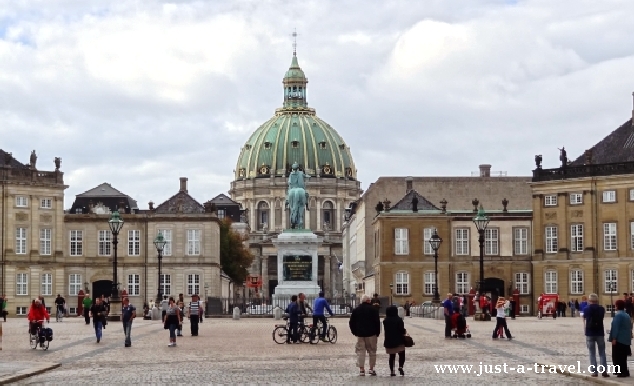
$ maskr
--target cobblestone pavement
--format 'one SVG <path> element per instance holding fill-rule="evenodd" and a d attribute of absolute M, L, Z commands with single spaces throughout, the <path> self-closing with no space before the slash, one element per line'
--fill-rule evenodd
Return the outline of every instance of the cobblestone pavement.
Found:
<path fill-rule="evenodd" d="M 387 356 L 381 347 L 378 352 L 377 377 L 359 377 L 355 365 L 354 344 L 356 340 L 349 332 L 346 318 L 331 319 L 339 332 L 338 343 L 279 345 L 272 341 L 273 325 L 283 322 L 270 319 L 205 319 L 198 337 L 190 337 L 187 325 L 184 337 L 178 339 L 178 347 L 168 348 L 168 333 L 159 321 L 134 321 L 132 336 L 133 347 L 124 349 L 122 328 L 119 323 L 108 324 L 102 343 L 96 344 L 93 329 L 78 318 L 67 318 L 61 323 L 52 322 L 49 326 L 54 329 L 54 338 L 49 351 L 30 350 L 27 341 L 27 322 L 23 319 L 10 319 L 4 326 L 3 346 L 0 352 L 0 362 L 60 362 L 62 367 L 18 382 L 22 384 L 85 384 L 90 383 L 127 384 L 136 383 L 163 384 L 167 383 L 230 384 L 349 384 L 364 383 L 387 384 L 473 384 L 485 382 L 489 384 L 539 384 L 552 383 L 576 385 L 604 379 L 579 378 L 559 374 L 535 373 L 534 363 L 577 366 L 579 360 L 582 372 L 589 365 L 581 319 L 575 318 L 541 319 L 523 318 L 508 322 L 515 339 L 511 341 L 493 341 L 490 336 L 495 323 L 469 321 L 473 337 L 465 340 L 443 340 L 443 321 L 406 317 L 405 324 L 416 345 L 408 350 L 404 378 L 389 376 Z M 525 374 L 510 370 L 506 373 L 477 375 L 480 362 L 484 365 L 507 365 L 508 369 L 526 366 Z M 475 365 L 473 374 L 436 372 L 434 365 L 459 365 Z"/>

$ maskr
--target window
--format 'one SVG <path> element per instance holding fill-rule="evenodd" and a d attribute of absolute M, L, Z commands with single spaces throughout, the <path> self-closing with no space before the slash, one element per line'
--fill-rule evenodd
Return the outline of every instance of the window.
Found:
<path fill-rule="evenodd" d="M 631 242 L 631 247 L 634 251 L 634 222 L 631 222 L 630 224 Z"/>
<path fill-rule="evenodd" d="M 225 217 L 225 210 L 223 209 L 218 209 L 217 211 L 217 215 L 220 220 L 224 219 Z"/>
<path fill-rule="evenodd" d="M 259 230 L 268 229 L 269 219 L 269 204 L 266 202 L 262 201 L 258 203 L 257 212 L 257 226 Z"/>
<path fill-rule="evenodd" d="M 520 314 L 529 314 L 529 305 L 527 304 L 520 304 Z"/>
<path fill-rule="evenodd" d="M 25 196 L 16 196 L 16 207 L 27 207 L 27 197 Z"/>
<path fill-rule="evenodd" d="M 110 230 L 98 230 L 98 256 L 110 256 L 111 252 L 112 238 L 111 239 L 112 234 Z"/>
<path fill-rule="evenodd" d="M 40 291 L 43 296 L 51 296 L 52 294 L 52 274 L 42 274 L 41 277 L 41 291 Z"/>
<path fill-rule="evenodd" d="M 455 255 L 469 255 L 469 229 L 456 229 L 456 246 Z"/>
<path fill-rule="evenodd" d="M 140 254 L 140 230 L 129 230 L 128 233 L 128 256 L 139 256 Z"/>
<path fill-rule="evenodd" d="M 299 142 L 297 141 L 292 141 L 292 148 L 299 148 Z"/>
<path fill-rule="evenodd" d="M 139 296 L 140 294 L 140 275 L 136 274 L 132 274 L 128 275 L 128 295 L 133 296 Z"/>
<path fill-rule="evenodd" d="M 28 274 L 24 273 L 20 273 L 16 275 L 16 295 L 28 295 Z"/>
<path fill-rule="evenodd" d="M 617 250 L 617 234 L 616 223 L 603 223 L 604 233 L 604 251 L 610 251 Z"/>
<path fill-rule="evenodd" d="M 322 149 L 326 149 L 326 142 L 322 142 L 324 141 L 320 142 L 319 143 L 319 148 Z"/>
<path fill-rule="evenodd" d="M 583 224 L 572 224 L 571 227 L 571 251 L 576 252 L 581 252 L 584 250 L 583 235 Z"/>
<path fill-rule="evenodd" d="M 40 255 L 51 255 L 51 229 L 40 229 Z"/>
<path fill-rule="evenodd" d="M 429 242 L 436 229 L 436 228 L 431 227 L 433 228 L 424 228 L 424 235 L 423 245 L 424 243 L 423 253 L 426 255 L 433 255 L 434 253 L 430 243 Z"/>
<path fill-rule="evenodd" d="M 634 201 L 634 189 L 630 189 L 629 191 L 630 201 Z"/>
<path fill-rule="evenodd" d="M 79 230 L 70 230 L 70 256 L 81 256 L 83 253 L 83 231 Z"/>
<path fill-rule="evenodd" d="M 529 274 L 527 273 L 516 273 L 515 276 L 515 288 L 518 289 L 520 295 L 526 295 L 530 293 L 529 286 Z"/>
<path fill-rule="evenodd" d="M 334 208 L 333 203 L 329 201 L 325 201 L 323 204 L 322 211 L 323 215 L 322 217 L 324 226 L 324 230 L 325 229 L 331 230 L 334 229 Z"/>
<path fill-rule="evenodd" d="M 424 294 L 427 295 L 433 295 L 434 293 L 435 281 L 435 272 L 425 272 L 424 277 Z"/>
<path fill-rule="evenodd" d="M 396 274 L 396 295 L 409 295 L 409 273 L 404 272 L 400 272 Z"/>
<path fill-rule="evenodd" d="M 74 296 L 78 295 L 78 294 L 81 289 L 82 285 L 81 275 L 79 274 L 70 274 L 69 277 L 69 294 L 70 296 Z"/>
<path fill-rule="evenodd" d="M 76 208 L 75 210 L 75 214 L 83 214 L 83 208 Z"/>
<path fill-rule="evenodd" d="M 558 249 L 557 227 L 546 227 L 545 231 L 546 235 L 545 241 L 546 243 L 546 253 L 557 253 Z"/>
<path fill-rule="evenodd" d="M 16 307 L 16 315 L 20 315 L 22 316 L 27 315 L 27 307 Z"/>
<path fill-rule="evenodd" d="M 549 270 L 545 272 L 545 293 L 548 294 L 557 294 L 558 292 L 557 277 L 557 271 L 553 270 Z"/>
<path fill-rule="evenodd" d="M 187 255 L 193 256 L 200 255 L 200 230 L 196 229 L 188 229 L 187 232 Z"/>
<path fill-rule="evenodd" d="M 616 294 L 617 292 L 617 270 L 615 269 L 608 269 L 604 271 L 604 292 L 607 293 L 611 293 Z"/>
<path fill-rule="evenodd" d="M 545 206 L 556 206 L 557 204 L 557 196 L 555 195 L 548 195 L 544 197 L 544 200 Z"/>
<path fill-rule="evenodd" d="M 570 204 L 582 204 L 583 202 L 583 195 L 579 193 L 572 193 L 574 194 L 570 194 Z"/>
<path fill-rule="evenodd" d="M 47 209 L 51 209 L 52 207 L 52 199 L 50 198 L 44 198 L 40 200 L 40 208 Z"/>
<path fill-rule="evenodd" d="M 603 202 L 606 203 L 611 203 L 616 202 L 616 191 L 612 190 L 608 191 L 604 191 L 603 194 Z"/>
<path fill-rule="evenodd" d="M 456 275 L 456 293 L 459 294 L 465 294 L 469 293 L 470 289 L 469 277 L 467 272 L 458 272 Z"/>
<path fill-rule="evenodd" d="M 271 143 L 269 142 L 265 142 L 264 144 L 264 148 L 267 149 L 271 149 Z"/>
<path fill-rule="evenodd" d="M 187 278 L 187 295 L 199 294 L 200 286 L 200 276 L 196 274 L 189 274 Z"/>
<path fill-rule="evenodd" d="M 528 245 L 527 240 L 528 242 L 528 228 L 514 228 L 514 249 L 515 255 L 525 255 L 529 253 L 527 249 Z"/>
<path fill-rule="evenodd" d="M 395 228 L 395 255 L 409 255 L 408 240 L 408 229 L 404 228 Z"/>
<path fill-rule="evenodd" d="M 485 229 L 485 255 L 498 255 L 499 253 L 498 243 L 499 239 L 498 240 L 499 230 L 496 228 L 489 229 Z"/>
<path fill-rule="evenodd" d="M 69 315 L 77 315 L 77 308 L 75 307 L 69 307 L 68 311 Z"/>
<path fill-rule="evenodd" d="M 606 312 L 612 312 L 613 308 L 614 310 L 614 305 L 610 304 L 606 304 L 605 308 L 606 310 Z"/>
<path fill-rule="evenodd" d="M 15 253 L 18 254 L 26 254 L 27 241 L 26 238 L 26 228 L 17 228 L 16 231 L 16 248 Z"/>
<path fill-rule="evenodd" d="M 157 233 L 162 234 L 166 243 L 163 250 L 163 256 L 171 256 L 172 254 L 172 230 L 170 229 L 161 229 L 157 231 L 159 232 Z"/>
<path fill-rule="evenodd" d="M 160 276 L 161 289 L 160 287 L 161 293 L 162 295 L 166 295 L 167 296 L 171 295 L 171 275 L 164 275 L 164 274 Z"/>
<path fill-rule="evenodd" d="M 584 293 L 583 278 L 583 271 L 580 269 L 574 269 L 570 271 L 571 275 L 571 294 L 578 294 L 580 295 Z"/>

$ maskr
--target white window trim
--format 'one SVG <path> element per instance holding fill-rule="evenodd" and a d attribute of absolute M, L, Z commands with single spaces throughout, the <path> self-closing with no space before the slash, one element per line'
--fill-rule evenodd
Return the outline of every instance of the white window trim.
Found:
<path fill-rule="evenodd" d="M 529 314 L 530 312 L 530 305 L 528 304 L 520 304 L 520 314 Z"/>
<path fill-rule="evenodd" d="M 513 242 L 514 252 L 515 255 L 528 255 L 528 228 L 522 227 L 518 227 L 513 229 L 513 234 L 514 238 Z M 519 242 L 519 248 L 517 247 Z"/>
<path fill-rule="evenodd" d="M 584 248 L 584 228 L 583 224 L 572 224 L 570 230 L 571 228 L 571 252 L 583 252 Z"/>
<path fill-rule="evenodd" d="M 544 196 L 544 205 L 547 206 L 557 206 L 557 195 L 548 195 Z"/>
<path fill-rule="evenodd" d="M 604 251 L 615 251 L 618 249 L 617 228 L 617 223 L 605 223 L 603 224 L 604 242 L 603 240 Z"/>
<path fill-rule="evenodd" d="M 466 256 L 470 255 L 470 245 L 469 241 L 470 233 L 470 228 L 455 228 L 454 230 L 456 238 L 455 247 L 455 255 Z"/>
<path fill-rule="evenodd" d="M 499 256 L 499 228 L 486 228 L 485 231 L 485 255 L 490 256 Z"/>
<path fill-rule="evenodd" d="M 19 272 L 17 273 L 16 274 L 16 291 L 15 289 L 16 296 L 28 296 L 29 294 L 29 273 Z M 22 280 L 20 279 L 24 279 L 24 281 Z M 24 291 L 21 290 L 24 289 Z"/>
<path fill-rule="evenodd" d="M 15 253 L 19 255 L 23 255 L 27 254 L 27 247 L 28 243 L 27 228 L 16 228 L 16 248 Z"/>
<path fill-rule="evenodd" d="M 141 239 L 140 230 L 128 230 L 128 256 L 141 256 Z"/>
<path fill-rule="evenodd" d="M 201 274 L 197 273 L 187 273 L 185 278 L 186 282 L 185 284 L 186 286 L 186 292 L 187 296 L 189 296 L 195 294 L 199 294 L 200 290 Z M 196 284 L 196 277 L 198 278 L 198 282 Z M 196 291 L 193 290 L 196 289 Z M 191 278 L 191 283 L 190 281 Z"/>
<path fill-rule="evenodd" d="M 171 274 L 167 274 L 163 273 L 161 276 L 160 280 L 161 284 L 161 292 L 163 296 L 169 296 L 171 295 L 172 285 Z M 166 288 L 169 288 L 169 291 L 166 291 Z M 168 280 L 166 282 L 166 279 L 170 279 Z"/>
<path fill-rule="evenodd" d="M 69 296 L 77 296 L 79 292 L 82 288 L 82 275 L 80 274 L 69 274 L 68 278 L 69 292 Z M 75 279 L 73 280 L 70 279 Z"/>
<path fill-rule="evenodd" d="M 435 271 L 425 271 L 423 277 L 424 282 L 423 284 L 424 290 L 424 294 L 427 295 L 434 295 L 435 279 Z M 429 286 L 429 292 L 428 289 L 428 284 Z"/>
<path fill-rule="evenodd" d="M 83 256 L 83 230 L 69 230 L 69 241 L 70 245 L 69 252 L 70 256 Z M 73 253 L 73 243 L 76 246 Z"/>
<path fill-rule="evenodd" d="M 584 292 L 584 271 L 581 269 L 571 269 L 570 272 L 570 290 L 571 294 L 576 295 L 582 295 Z M 572 274 L 576 272 L 580 272 L 581 274 L 581 278 L 582 279 L 578 280 L 577 275 L 572 276 L 574 275 Z M 581 288 L 580 289 L 576 289 L 574 285 L 575 283 L 579 283 L 581 284 Z"/>
<path fill-rule="evenodd" d="M 525 272 L 519 272 L 515 273 L 515 288 L 518 289 L 520 295 L 529 295 L 531 290 L 530 285 L 530 274 Z M 523 280 L 518 280 L 518 278 L 520 278 Z"/>
<path fill-rule="evenodd" d="M 98 256 L 111 256 L 112 252 L 112 234 L 110 230 L 98 230 L 98 251 L 97 249 Z"/>
<path fill-rule="evenodd" d="M 469 272 L 465 271 L 459 271 L 461 272 L 456 272 L 456 293 L 461 295 L 464 294 L 468 294 L 470 291 L 470 276 Z M 460 281 L 459 279 L 461 275 L 464 275 L 465 279 L 466 280 Z M 461 287 L 463 287 L 463 291 L 461 291 Z"/>
<path fill-rule="evenodd" d="M 409 229 L 405 228 L 395 228 L 394 234 L 395 246 L 395 255 L 409 255 Z"/>
<path fill-rule="evenodd" d="M 395 286 L 394 291 L 394 295 L 402 296 L 406 296 L 410 295 L 411 291 L 411 287 L 410 283 L 411 281 L 409 272 L 405 271 L 400 271 L 395 274 L 394 280 Z M 402 286 L 406 286 L 406 291 L 403 291 Z M 399 277 L 407 279 L 404 281 L 399 279 Z M 398 289 L 401 285 L 400 290 Z"/>
<path fill-rule="evenodd" d="M 133 273 L 127 275 L 127 280 L 128 296 L 140 296 L 141 292 L 141 285 L 140 274 Z"/>
<path fill-rule="evenodd" d="M 52 209 L 52 205 L 53 199 L 51 198 L 41 198 L 40 201 L 40 209 Z"/>
<path fill-rule="evenodd" d="M 616 202 L 616 191 L 614 190 L 605 190 L 607 191 L 603 191 L 602 198 L 603 199 L 602 202 L 605 203 L 612 203 Z"/>
<path fill-rule="evenodd" d="M 579 193 L 571 193 L 570 196 L 570 204 L 573 205 L 582 204 L 583 202 L 583 194 Z"/>
<path fill-rule="evenodd" d="M 558 228 L 555 226 L 546 226 L 544 235 L 545 237 L 545 253 L 550 254 L 554 254 L 558 252 Z M 550 236 L 548 236 L 549 230 L 550 228 Z M 550 240 L 553 242 L 549 243 L 549 241 Z"/>
<path fill-rule="evenodd" d="M 434 255 L 434 252 L 429 241 L 434 233 L 435 229 L 437 233 L 437 228 L 433 227 L 429 227 L 431 228 L 424 228 L 423 233 L 423 254 L 426 255 Z"/>
<path fill-rule="evenodd" d="M 199 256 L 201 253 L 201 229 L 186 229 L 187 239 L 187 256 Z"/>
<path fill-rule="evenodd" d="M 52 296 L 53 280 L 53 275 L 50 273 L 43 273 L 40 277 L 40 289 L 41 295 L 46 296 Z M 44 280 L 46 279 L 51 279 L 49 280 Z"/>
<path fill-rule="evenodd" d="M 557 270 L 546 270 L 544 273 L 544 290 L 546 294 L 558 294 L 558 274 Z M 554 281 L 553 278 L 553 274 L 554 276 Z"/>
<path fill-rule="evenodd" d="M 618 292 L 618 270 L 614 268 L 609 268 L 604 270 L 604 293 L 607 294 L 617 294 Z M 610 292 L 608 284 L 614 284 L 614 289 Z M 610 277 L 608 280 L 608 271 L 610 273 Z M 611 274 L 614 273 L 614 275 Z"/>
<path fill-rule="evenodd" d="M 20 196 L 16 196 L 16 201 L 15 206 L 19 208 L 27 208 L 28 206 L 28 200 L 27 196 L 26 196 L 18 195 Z"/>
<path fill-rule="evenodd" d="M 44 228 L 40 229 L 40 255 L 43 255 L 48 256 L 52 254 L 52 229 L 47 229 Z"/>
<path fill-rule="evenodd" d="M 630 201 L 634 201 L 634 189 L 630 189 L 629 192 Z"/>
<path fill-rule="evenodd" d="M 156 234 L 162 234 L 166 243 L 163 250 L 163 256 L 172 256 L 173 250 L 172 245 L 173 247 L 172 240 L 172 229 L 159 229 Z"/>

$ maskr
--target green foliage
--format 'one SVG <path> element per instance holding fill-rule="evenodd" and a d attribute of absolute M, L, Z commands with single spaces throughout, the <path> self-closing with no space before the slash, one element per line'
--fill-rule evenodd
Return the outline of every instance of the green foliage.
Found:
<path fill-rule="evenodd" d="M 231 229 L 231 220 L 225 217 L 220 223 L 220 263 L 225 274 L 229 276 L 233 282 L 242 283 L 246 280 L 248 270 L 252 263 L 254 257 L 244 245 L 245 238 L 238 233 Z"/>

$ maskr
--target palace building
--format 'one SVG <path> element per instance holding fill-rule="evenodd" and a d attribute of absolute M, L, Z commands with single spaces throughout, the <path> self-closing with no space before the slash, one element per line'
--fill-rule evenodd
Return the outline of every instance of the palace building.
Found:
<path fill-rule="evenodd" d="M 338 268 L 342 261 L 342 220 L 345 208 L 358 199 L 361 193 L 360 183 L 357 179 L 357 171 L 348 145 L 335 129 L 316 115 L 316 110 L 307 105 L 307 86 L 308 80 L 299 65 L 297 56 L 294 51 L 290 67 L 283 78 L 283 106 L 275 110 L 275 115 L 254 131 L 240 151 L 233 181 L 229 192 L 232 200 L 239 203 L 245 211 L 249 226 L 249 245 L 255 259 L 250 273 L 262 278 L 262 293 L 266 298 L 272 295 L 278 282 L 277 248 L 270 241 L 285 229 L 290 228 L 289 211 L 285 209 L 285 198 L 288 185 L 287 177 L 294 162 L 298 163 L 299 169 L 310 176 L 305 186 L 309 196 L 309 209 L 305 215 L 305 226 L 325 239 L 318 252 L 318 267 L 319 285 L 329 295 L 342 294 L 341 276 Z"/>

